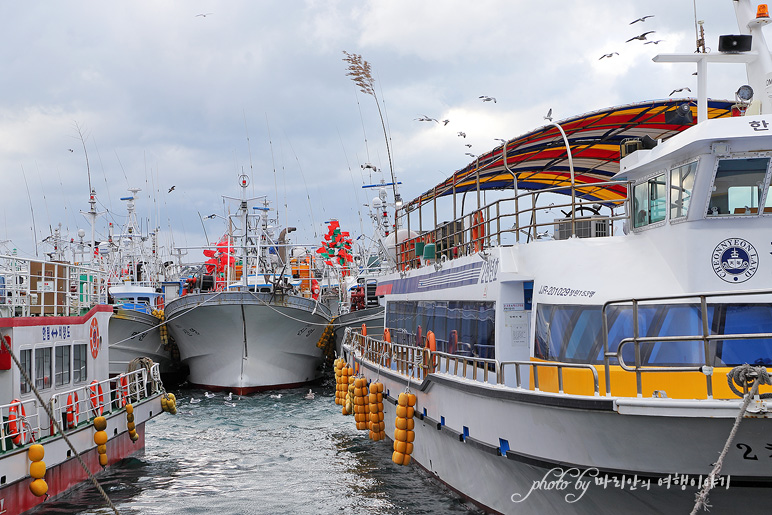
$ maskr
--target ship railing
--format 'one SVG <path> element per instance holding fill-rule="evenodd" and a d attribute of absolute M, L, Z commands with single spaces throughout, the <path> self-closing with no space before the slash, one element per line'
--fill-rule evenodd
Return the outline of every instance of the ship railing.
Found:
<path fill-rule="evenodd" d="M 149 373 L 144 367 L 114 378 L 82 385 L 76 388 L 53 394 L 48 402 L 52 413 L 62 429 L 66 432 L 91 422 L 95 417 L 120 411 L 129 403 L 137 404 L 160 391 L 159 364 L 154 364 Z M 0 406 L 0 451 L 5 452 L 56 434 L 55 426 L 37 400 L 33 398 Z M 11 411 L 15 411 L 16 423 L 10 424 Z M 24 435 L 24 439 L 19 438 Z"/>
<path fill-rule="evenodd" d="M 516 382 L 516 387 L 521 389 L 523 383 L 522 378 L 521 367 L 529 368 L 533 376 L 533 391 L 540 391 L 539 378 L 539 368 L 556 368 L 558 379 L 558 393 L 564 394 L 563 381 L 563 370 L 567 368 L 572 369 L 577 369 L 588 370 L 592 373 L 594 388 L 594 396 L 600 396 L 598 372 L 594 366 L 587 364 L 583 364 L 556 362 L 511 361 L 498 362 L 499 366 L 498 384 L 505 385 L 505 373 L 506 369 L 513 366 L 515 368 Z"/>
<path fill-rule="evenodd" d="M 0 405 L 0 453 L 13 450 L 31 441 L 33 436 L 40 434 L 40 412 L 43 410 L 38 410 L 39 404 L 36 399 L 28 399 L 23 401 L 13 402 L 4 405 Z M 16 439 L 19 443 L 14 443 Z"/>
<path fill-rule="evenodd" d="M 434 262 L 473 254 L 490 247 L 505 245 L 523 241 L 529 242 L 544 239 L 566 239 L 574 235 L 585 238 L 611 236 L 620 228 L 617 222 L 630 220 L 626 200 L 629 196 L 629 183 L 624 181 L 605 181 L 591 184 L 578 184 L 572 189 L 570 185 L 547 188 L 537 191 L 525 191 L 514 196 L 495 200 L 463 214 L 450 221 L 440 222 L 436 219 L 437 208 L 433 208 L 433 222 L 429 230 L 424 229 L 426 221 L 421 213 L 421 205 L 409 205 L 399 214 L 401 226 L 419 233 L 415 237 L 397 241 L 397 265 L 399 270 L 421 267 Z M 587 200 L 580 197 L 593 196 L 602 190 L 613 190 L 612 201 Z M 411 224 L 411 214 L 418 210 L 418 228 Z M 602 208 L 610 210 L 608 215 L 599 214 Z M 624 208 L 618 215 L 613 211 L 618 207 Z M 427 245 L 433 245 L 434 250 L 426 251 Z M 564 203 L 558 200 L 563 197 L 568 198 Z M 437 200 L 434 196 L 430 202 Z"/>
<path fill-rule="evenodd" d="M 66 263 L 35 260 L 14 256 L 0 255 L 0 316 L 9 317 L 50 316 L 77 316 L 83 314 L 96 305 L 107 303 L 106 275 L 104 271 L 94 268 Z"/>
<path fill-rule="evenodd" d="M 589 364 L 519 361 L 499 361 L 495 359 L 453 354 L 441 351 L 435 351 L 409 344 L 390 343 L 352 331 L 352 344 L 362 358 L 383 367 L 417 379 L 422 379 L 431 373 L 446 373 L 454 376 L 495 385 L 505 385 L 505 373 L 508 368 L 515 368 L 516 388 L 523 388 L 522 368 L 527 368 L 533 376 L 533 391 L 540 391 L 539 380 L 539 370 L 543 368 L 557 369 L 559 393 L 564 393 L 563 382 L 563 369 L 588 370 L 592 375 L 594 396 L 600 396 L 600 384 L 598 372 L 595 367 Z"/>
<path fill-rule="evenodd" d="M 440 351 L 430 352 L 429 362 L 432 364 L 424 368 L 429 372 L 442 372 L 477 381 L 494 384 L 497 382 L 501 374 L 500 363 L 494 359 L 452 354 Z"/>
<path fill-rule="evenodd" d="M 705 375 L 707 399 L 713 399 L 713 381 L 712 377 L 715 360 L 715 352 L 711 352 L 712 342 L 724 340 L 772 339 L 772 333 L 734 333 L 724 334 L 712 333 L 709 325 L 708 306 L 708 299 L 727 297 L 740 297 L 766 295 L 772 294 L 772 290 L 745 290 L 733 292 L 717 292 L 617 300 L 605 302 L 602 309 L 604 363 L 606 395 L 611 395 L 611 377 L 610 368 L 612 359 L 616 359 L 623 371 L 636 373 L 636 397 L 643 397 L 643 373 L 655 373 L 700 372 Z M 669 336 L 640 336 L 638 310 L 640 305 L 670 301 L 685 301 L 699 299 L 702 330 L 700 334 Z M 703 348 L 704 364 L 688 366 L 660 366 L 646 365 L 642 363 L 641 345 L 646 343 L 661 342 L 698 342 L 702 342 Z M 632 309 L 633 336 L 621 339 L 616 351 L 609 351 L 608 333 L 609 329 L 608 318 L 608 307 L 622 305 L 630 305 Z M 632 366 L 624 361 L 623 352 L 624 346 L 633 344 L 635 362 Z"/>

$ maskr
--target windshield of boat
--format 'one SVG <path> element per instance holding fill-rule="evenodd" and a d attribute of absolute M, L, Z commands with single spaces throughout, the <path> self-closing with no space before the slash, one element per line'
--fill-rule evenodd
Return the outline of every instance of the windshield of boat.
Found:
<path fill-rule="evenodd" d="M 540 304 L 537 308 L 534 350 L 534 357 L 546 360 L 582 363 L 603 364 L 602 314 L 600 306 Z M 706 364 L 702 336 L 702 315 L 699 304 L 658 304 L 638 306 L 638 329 L 640 337 L 675 336 L 685 337 L 684 341 L 646 342 L 641 344 L 641 364 L 656 366 L 700 366 Z M 714 335 L 772 333 L 772 304 L 710 304 L 707 308 L 709 334 Z M 772 365 L 772 339 L 748 339 L 712 340 L 709 345 L 710 361 L 713 366 L 736 366 L 744 363 Z M 622 339 L 634 337 L 632 306 L 610 306 L 607 310 L 609 351 L 616 352 Z M 635 363 L 634 345 L 628 344 L 623 347 L 623 358 L 627 364 Z"/>

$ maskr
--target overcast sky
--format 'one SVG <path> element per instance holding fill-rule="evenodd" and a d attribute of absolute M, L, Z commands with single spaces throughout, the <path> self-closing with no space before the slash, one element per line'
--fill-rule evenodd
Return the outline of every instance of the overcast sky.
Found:
<path fill-rule="evenodd" d="M 650 59 L 659 52 L 691 52 L 695 49 L 693 0 L 539 0 L 404 0 L 160 1 L 106 2 L 73 0 L 66 2 L 3 2 L 0 6 L 0 162 L 2 184 L 0 239 L 26 256 L 35 255 L 36 245 L 60 223 L 68 238 L 89 225 L 79 211 L 88 209 L 87 154 L 93 188 L 106 215 L 97 224 L 98 239 L 104 238 L 106 221 L 124 224 L 127 187 L 143 188 L 136 203 L 145 227 L 160 227 L 165 247 L 205 244 L 200 216 L 223 212 L 221 195 L 238 196 L 237 176 L 244 172 L 253 178 L 254 194 L 267 194 L 282 211 L 281 220 L 299 228 L 295 242 L 318 243 L 322 222 L 336 217 L 352 234 L 372 233 L 364 205 L 377 193 L 360 187 L 380 179 L 363 175 L 361 165 L 367 162 L 388 171 L 385 142 L 374 98 L 360 93 L 347 76 L 342 50 L 360 54 L 371 64 L 391 137 L 395 171 L 404 200 L 410 200 L 470 162 L 466 152 L 480 154 L 496 146 L 495 138 L 510 139 L 540 126 L 549 108 L 557 120 L 614 105 L 664 98 L 675 88 L 690 87 L 696 95 L 696 79 L 691 66 L 654 64 Z M 738 33 L 731 0 L 697 0 L 697 18 L 705 21 L 707 46 L 716 49 L 719 34 Z M 736 73 L 711 85 L 709 96 L 729 100 L 746 78 Z M 222 220 L 204 220 L 210 240 L 223 232 Z M 649 30 L 658 45 L 625 40 Z M 422 115 L 450 122 L 446 125 L 415 120 Z M 743 71 L 728 65 L 711 76 Z M 631 21 L 646 14 L 655 17 L 630 25 Z M 480 101 L 480 95 L 496 97 L 497 103 Z M 51 249 L 40 244 L 39 255 Z M 607 60 L 601 54 L 619 52 Z"/>

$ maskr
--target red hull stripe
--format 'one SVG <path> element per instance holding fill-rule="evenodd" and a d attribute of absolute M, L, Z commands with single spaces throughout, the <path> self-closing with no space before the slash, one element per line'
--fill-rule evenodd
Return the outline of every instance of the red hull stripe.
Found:
<path fill-rule="evenodd" d="M 237 395 L 245 395 L 258 392 L 283 389 L 290 389 L 300 387 L 311 383 L 315 381 L 306 381 L 302 382 L 274 385 L 270 385 L 247 387 L 227 387 L 210 385 L 196 384 L 192 384 L 190 385 L 196 388 L 212 391 L 219 391 L 232 392 Z"/>

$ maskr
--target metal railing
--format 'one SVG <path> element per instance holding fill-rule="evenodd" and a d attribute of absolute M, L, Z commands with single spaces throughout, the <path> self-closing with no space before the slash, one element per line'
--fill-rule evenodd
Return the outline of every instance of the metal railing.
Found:
<path fill-rule="evenodd" d="M 418 236 L 408 240 L 398 241 L 398 269 L 414 268 L 421 265 L 421 257 L 415 253 L 415 243 L 433 243 L 435 247 L 435 259 L 451 259 L 472 254 L 489 247 L 503 245 L 505 236 L 511 235 L 516 243 L 524 236 L 530 241 L 542 239 L 550 228 L 554 230 L 559 223 L 565 222 L 569 230 L 567 234 L 589 237 L 593 234 L 580 234 L 584 225 L 600 222 L 607 224 L 608 232 L 605 236 L 613 236 L 616 221 L 629 221 L 627 197 L 612 201 L 625 209 L 620 215 L 577 216 L 577 212 L 588 211 L 595 214 L 602 202 L 583 200 L 578 197 L 600 189 L 623 188 L 629 194 L 629 182 L 607 181 L 592 184 L 576 185 L 573 189 L 569 186 L 552 187 L 537 191 L 526 191 L 511 197 L 496 200 L 472 210 L 451 221 L 444 222 L 429 230 L 424 230 L 421 223 L 418 228 Z M 557 195 L 548 196 L 549 204 L 538 199 L 544 193 L 568 195 L 568 201 L 561 203 L 553 202 Z M 409 213 L 402 213 L 400 217 L 407 220 L 401 225 L 411 229 Z M 555 213 L 568 209 L 569 215 L 556 217 Z M 420 210 L 420 206 L 412 208 L 411 212 Z M 476 217 L 482 214 L 482 224 Z M 538 220 L 546 215 L 548 220 Z M 522 217 L 528 221 L 521 223 Z"/>
<path fill-rule="evenodd" d="M 540 391 L 539 378 L 538 372 L 540 368 L 556 368 L 558 375 L 558 393 L 564 393 L 563 382 L 563 369 L 567 368 L 572 369 L 588 370 L 591 374 L 593 379 L 594 396 L 599 396 L 599 378 L 597 370 L 593 365 L 585 364 L 543 362 L 521 361 L 506 361 L 498 363 L 500 372 L 499 379 L 499 384 L 505 384 L 505 371 L 506 367 L 511 365 L 515 367 L 516 379 L 516 388 L 522 388 L 522 378 L 520 368 L 521 366 L 530 367 L 534 380 L 533 385 L 535 391 Z"/>
<path fill-rule="evenodd" d="M 715 352 L 711 353 L 710 342 L 720 340 L 755 339 L 772 339 L 772 333 L 728 334 L 712 334 L 708 324 L 708 298 L 768 295 L 772 294 L 772 290 L 746 290 L 735 292 L 700 293 L 696 294 L 607 301 L 602 308 L 604 364 L 607 396 L 611 394 L 610 359 L 617 359 L 621 368 L 628 372 L 634 372 L 636 376 L 636 391 L 638 397 L 642 397 L 642 373 L 681 372 L 703 372 L 706 380 L 706 395 L 709 400 L 713 398 L 712 374 L 714 365 Z M 651 302 L 699 299 L 702 328 L 701 334 L 676 336 L 640 336 L 638 309 L 642 302 L 645 306 L 656 305 Z M 705 364 L 698 366 L 657 366 L 643 365 L 641 357 L 641 344 L 652 342 L 688 342 L 702 341 Z M 621 340 L 616 351 L 609 351 L 608 332 L 608 308 L 615 305 L 630 305 L 632 309 L 633 336 Z M 631 368 L 623 359 L 623 347 L 632 343 L 634 347 L 635 363 Z"/>
<path fill-rule="evenodd" d="M 150 372 L 143 368 L 106 380 L 81 385 L 76 388 L 56 393 L 50 396 L 48 403 L 53 415 L 64 431 L 68 432 L 92 421 L 96 416 L 105 415 L 123 410 L 126 404 L 140 403 L 145 399 L 160 392 L 161 385 L 158 364 L 154 364 Z M 35 397 L 18 402 L 0 405 L 0 452 L 5 452 L 42 439 L 56 435 L 56 430 L 45 410 Z M 15 418 L 15 422 L 11 422 L 10 418 Z"/>
<path fill-rule="evenodd" d="M 107 303 L 106 273 L 98 269 L 65 263 L 34 260 L 15 256 L 0 255 L 0 316 L 9 317 L 44 316 L 76 316 L 84 313 L 96 305 Z"/>

